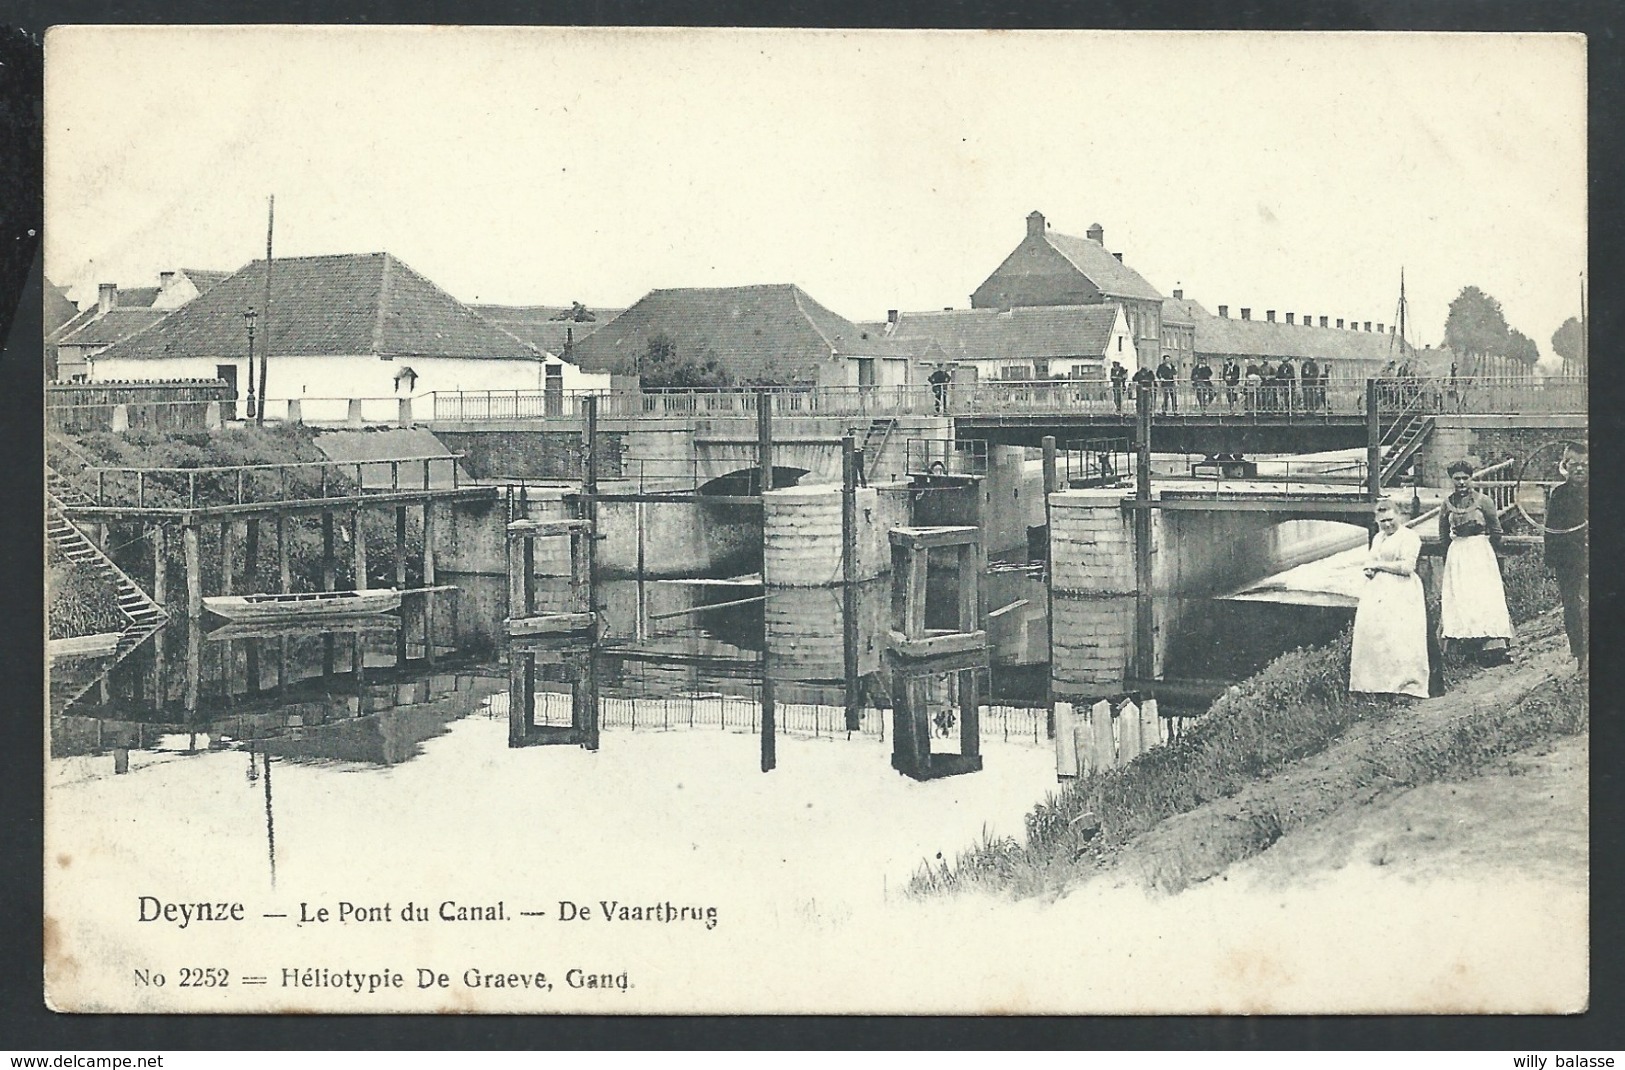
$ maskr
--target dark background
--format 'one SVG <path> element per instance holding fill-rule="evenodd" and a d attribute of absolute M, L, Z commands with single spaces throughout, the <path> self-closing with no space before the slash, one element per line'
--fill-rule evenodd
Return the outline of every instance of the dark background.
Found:
<path fill-rule="evenodd" d="M 1621 997 L 1620 745 L 1617 659 L 1609 656 L 1618 585 L 1607 567 L 1618 544 L 1618 479 L 1612 474 L 1620 430 L 1619 338 L 1622 159 L 1622 6 L 1611 2 L 1399 2 L 1392 0 L 1244 3 L 1103 0 L 1093 3 L 904 2 L 890 5 L 792 0 L 765 11 L 742 3 L 564 3 L 313 0 L 120 2 L 116 0 L 21 0 L 0 15 L 0 338 L 0 434 L 6 461 L 0 492 L 0 607 L 0 694 L 12 699 L 0 712 L 0 1036 L 0 1047 L 44 1053 L 116 1049 L 733 1047 L 938 1048 L 1454 1049 L 1565 1052 L 1625 1047 L 1625 1001 Z M 41 831 L 43 730 L 41 461 L 40 42 L 48 24 L 128 22 L 557 24 L 1001 28 L 1553 31 L 1589 34 L 1592 398 L 1594 453 L 1595 576 L 1592 746 L 1592 1006 L 1575 1017 L 1153 1018 L 662 1018 L 355 1016 L 314 1018 L 54 1015 L 42 1001 Z"/>

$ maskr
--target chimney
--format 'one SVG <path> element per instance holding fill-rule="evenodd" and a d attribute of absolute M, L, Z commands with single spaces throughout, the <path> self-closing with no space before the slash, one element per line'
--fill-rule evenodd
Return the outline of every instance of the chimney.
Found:
<path fill-rule="evenodd" d="M 1285 312 L 1285 321 L 1287 325 L 1294 325 L 1294 314 L 1290 312 Z"/>
<path fill-rule="evenodd" d="M 1319 316 L 1319 326 L 1322 328 L 1326 328 L 1328 325 L 1328 316 Z"/>
<path fill-rule="evenodd" d="M 1250 317 L 1251 309 L 1247 307 L 1240 308 L 1240 315 L 1242 320 L 1250 321 Z"/>
<path fill-rule="evenodd" d="M 116 283 L 100 283 L 98 289 L 98 314 L 105 314 L 112 308 L 118 307 L 118 292 Z"/>
<path fill-rule="evenodd" d="M 1090 226 L 1086 232 L 1086 237 L 1090 240 L 1102 245 L 1104 244 L 1104 233 L 1103 228 L 1098 222 Z"/>
<path fill-rule="evenodd" d="M 572 361 L 573 347 L 573 327 L 567 326 L 564 347 L 564 352 L 560 355 L 567 361 Z"/>
<path fill-rule="evenodd" d="M 889 326 L 895 326 L 898 320 L 899 311 L 896 309 L 889 309 L 887 312 L 887 322 Z"/>
<path fill-rule="evenodd" d="M 169 291 L 174 283 L 175 271 L 164 271 L 159 273 L 160 285 L 160 289 L 163 293 Z"/>
<path fill-rule="evenodd" d="M 1339 317 L 1336 321 L 1336 329 L 1343 329 L 1345 324 L 1345 320 Z"/>
<path fill-rule="evenodd" d="M 1371 321 L 1364 321 L 1364 329 L 1366 332 L 1370 332 L 1372 327 Z"/>
<path fill-rule="evenodd" d="M 1267 322 L 1274 323 L 1276 319 L 1276 310 L 1266 310 Z"/>
<path fill-rule="evenodd" d="M 1032 237 L 1041 237 L 1044 233 L 1046 225 L 1045 218 L 1041 213 L 1035 210 L 1027 218 L 1027 236 Z"/>
<path fill-rule="evenodd" d="M 1228 318 L 1229 305 L 1222 304 L 1217 306 L 1219 316 L 1222 318 Z"/>
<path fill-rule="evenodd" d="M 1173 299 L 1182 300 L 1183 298 L 1183 291 L 1179 288 L 1175 288 L 1172 292 Z"/>

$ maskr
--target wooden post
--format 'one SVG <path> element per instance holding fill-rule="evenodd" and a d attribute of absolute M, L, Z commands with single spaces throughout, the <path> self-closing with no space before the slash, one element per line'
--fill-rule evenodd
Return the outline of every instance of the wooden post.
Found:
<path fill-rule="evenodd" d="M 353 539 L 352 556 L 353 556 L 354 590 L 365 590 L 368 586 L 367 572 L 368 568 L 366 544 L 363 528 L 363 510 L 358 506 L 351 512 L 351 523 Z"/>
<path fill-rule="evenodd" d="M 323 591 L 335 590 L 334 555 L 334 527 L 332 510 L 323 509 L 321 514 L 322 547 L 321 570 L 321 582 Z M 333 633 L 328 633 L 323 636 L 322 643 L 323 650 L 322 673 L 324 677 L 330 677 L 334 673 L 335 659 L 335 645 Z"/>
<path fill-rule="evenodd" d="M 535 615 L 535 536 L 527 532 L 521 538 L 519 600 L 517 617 L 529 617 Z M 576 581 L 575 556 L 572 552 L 572 581 Z M 572 549 L 576 540 L 572 535 Z"/>
<path fill-rule="evenodd" d="M 394 548 L 395 582 L 397 590 L 404 590 L 407 585 L 406 560 L 406 532 L 407 510 L 406 505 L 397 505 L 395 512 L 395 544 Z M 397 633 L 397 667 L 404 667 L 407 661 L 407 630 L 404 614 L 401 625 Z"/>
<path fill-rule="evenodd" d="M 980 757 L 979 710 L 979 681 L 976 669 L 967 669 L 960 672 L 959 690 L 960 752 L 963 757 L 976 758 Z"/>
<path fill-rule="evenodd" d="M 979 583 L 980 577 L 977 562 L 976 545 L 966 543 L 957 548 L 959 597 L 958 602 L 958 625 L 961 632 L 973 632 L 979 628 Z"/>
<path fill-rule="evenodd" d="M 509 747 L 522 747 L 528 739 L 531 722 L 527 715 L 525 699 L 526 677 L 524 662 L 531 656 L 510 645 L 509 652 Z"/>
<path fill-rule="evenodd" d="M 194 717 L 198 708 L 201 691 L 202 667 L 202 649 L 203 645 L 201 617 L 190 617 L 187 622 L 187 668 L 184 705 L 188 721 Z"/>
<path fill-rule="evenodd" d="M 260 590 L 257 577 L 260 522 L 256 517 L 245 522 L 244 561 L 244 584 L 246 591 L 253 593 Z M 245 645 L 245 661 L 248 693 L 253 694 L 260 690 L 259 641 L 250 638 Z"/>
<path fill-rule="evenodd" d="M 907 568 L 904 601 L 904 636 L 911 639 L 924 638 L 926 634 L 925 625 L 929 550 L 924 547 L 911 547 L 907 555 Z"/>
<path fill-rule="evenodd" d="M 1140 390 L 1136 395 L 1138 441 L 1134 522 L 1136 594 L 1134 663 L 1136 676 L 1142 680 L 1154 678 L 1156 661 L 1154 648 L 1151 545 L 1152 534 L 1151 491 L 1152 391 Z"/>
<path fill-rule="evenodd" d="M 861 725 L 861 708 L 858 651 L 859 638 L 858 613 L 856 510 L 857 456 L 854 436 L 849 435 L 842 437 L 842 602 L 843 656 L 846 728 L 849 732 L 858 730 Z"/>
<path fill-rule="evenodd" d="M 1042 464 L 1044 493 L 1047 495 L 1056 491 L 1059 487 L 1057 457 L 1057 444 L 1054 436 L 1044 436 L 1041 440 L 1043 460 Z"/>
<path fill-rule="evenodd" d="M 760 492 L 765 493 L 772 490 L 774 482 L 772 460 L 772 393 L 765 389 L 759 389 L 756 393 L 758 438 L 757 445 L 757 457 L 759 473 L 758 487 Z"/>
<path fill-rule="evenodd" d="M 590 649 L 586 656 L 585 663 L 579 670 L 572 700 L 573 726 L 579 734 L 580 745 L 586 750 L 597 751 L 600 746 L 600 715 L 597 676 Z"/>
<path fill-rule="evenodd" d="M 776 707 L 773 682 L 769 670 L 769 656 L 765 647 L 762 656 L 760 750 L 760 770 L 765 773 L 773 770 L 776 766 Z"/>
<path fill-rule="evenodd" d="M 234 593 L 233 575 L 235 571 L 233 524 L 230 520 L 220 524 L 221 588 L 221 595 L 230 595 Z"/>
<path fill-rule="evenodd" d="M 1365 399 L 1367 429 L 1367 492 L 1369 500 L 1374 501 L 1381 496 L 1381 466 L 1382 462 L 1381 439 L 1382 433 L 1378 401 L 1379 395 L 1377 380 L 1369 378 L 1366 382 Z"/>
<path fill-rule="evenodd" d="M 590 522 L 587 534 L 587 574 L 586 578 L 588 611 L 596 615 L 600 608 L 597 598 L 598 552 L 599 531 L 597 526 L 598 454 L 598 396 L 588 395 L 583 399 L 586 442 L 583 488 L 583 518 Z M 593 631 L 596 636 L 596 622 Z"/>
<path fill-rule="evenodd" d="M 152 537 L 154 565 L 153 598 L 161 606 L 168 609 L 167 580 L 167 530 L 161 522 L 153 526 Z M 153 636 L 154 652 L 152 689 L 156 708 L 162 709 L 167 701 L 166 676 L 166 638 L 167 628 L 161 626 Z"/>
<path fill-rule="evenodd" d="M 279 588 L 282 593 L 288 593 L 292 590 L 289 538 L 287 527 L 287 515 L 280 510 L 276 514 L 275 523 L 279 561 Z"/>
<path fill-rule="evenodd" d="M 367 706 L 367 687 L 365 669 L 365 639 L 363 631 L 353 632 L 352 655 L 352 665 L 357 697 L 357 717 L 364 716 L 368 713 Z"/>
<path fill-rule="evenodd" d="M 1116 758 L 1112 727 L 1112 712 L 1109 702 L 1102 700 L 1095 703 L 1091 710 L 1093 753 L 1091 768 L 1098 770 L 1108 770 L 1116 767 Z"/>
<path fill-rule="evenodd" d="M 189 520 L 184 522 L 182 531 L 187 583 L 187 616 L 194 620 L 200 619 L 203 614 L 201 556 L 198 528 L 194 522 Z"/>
<path fill-rule="evenodd" d="M 426 499 L 423 508 L 423 537 L 424 545 L 422 562 L 423 584 L 427 589 L 436 585 L 436 568 L 434 542 L 435 536 L 435 505 L 432 499 Z M 425 646 L 425 654 L 428 665 L 433 668 L 436 662 L 434 641 L 435 621 L 434 605 L 436 596 L 431 590 L 423 594 L 423 631 Z M 425 482 L 427 487 L 427 470 Z"/>

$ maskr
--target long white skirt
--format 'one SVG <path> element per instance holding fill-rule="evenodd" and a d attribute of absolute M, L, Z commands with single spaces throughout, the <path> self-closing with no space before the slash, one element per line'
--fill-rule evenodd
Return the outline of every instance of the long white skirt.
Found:
<path fill-rule="evenodd" d="M 1406 578 L 1381 571 L 1368 581 L 1356 612 L 1353 633 L 1349 688 L 1351 692 L 1402 694 L 1428 698 L 1429 673 L 1426 612 L 1422 582 L 1414 573 Z"/>
<path fill-rule="evenodd" d="M 1487 535 L 1452 538 L 1448 550 L 1442 582 L 1441 633 L 1445 638 L 1512 638 L 1514 633 L 1506 603 L 1502 579 L 1493 548 Z"/>

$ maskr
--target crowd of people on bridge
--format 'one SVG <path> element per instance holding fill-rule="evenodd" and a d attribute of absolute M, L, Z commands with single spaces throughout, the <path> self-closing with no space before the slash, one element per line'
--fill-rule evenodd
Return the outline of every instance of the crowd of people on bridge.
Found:
<path fill-rule="evenodd" d="M 1244 366 L 1233 358 L 1226 358 L 1217 371 L 1205 356 L 1198 355 L 1188 375 L 1190 389 L 1186 394 L 1186 413 L 1267 414 L 1311 413 L 1329 411 L 1327 383 L 1332 373 L 1332 362 L 1321 363 L 1311 357 L 1295 362 L 1293 358 L 1251 360 Z M 1119 361 L 1113 361 L 1108 373 L 1115 410 L 1122 413 L 1125 397 L 1131 401 L 1142 393 L 1149 394 L 1161 415 L 1178 415 L 1181 410 L 1180 372 L 1170 357 L 1165 357 L 1154 370 L 1143 366 L 1131 375 Z"/>
<path fill-rule="evenodd" d="M 1506 661 L 1514 634 L 1498 559 L 1503 530 L 1494 501 L 1473 485 L 1474 465 L 1464 459 L 1449 466 L 1452 489 L 1439 511 L 1438 536 L 1445 549 L 1436 647 L 1432 645 L 1423 583 L 1416 569 L 1423 549 L 1420 534 L 1404 523 L 1398 505 L 1386 498 L 1373 507 L 1377 528 L 1362 569 L 1366 581 L 1356 611 L 1349 672 L 1350 692 L 1425 698 L 1443 692 L 1439 662 L 1446 650 L 1461 649 L 1488 665 Z M 1543 523 L 1544 564 L 1557 580 L 1570 652 L 1582 674 L 1588 670 L 1589 615 L 1588 454 L 1585 445 L 1570 443 L 1559 468 L 1565 480 L 1550 491 Z"/>

